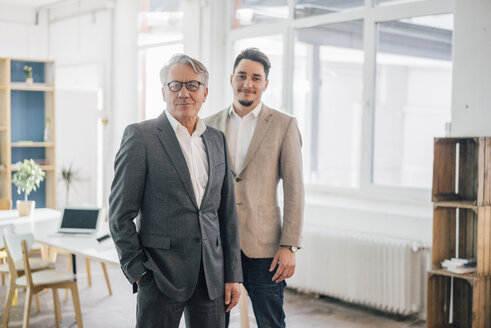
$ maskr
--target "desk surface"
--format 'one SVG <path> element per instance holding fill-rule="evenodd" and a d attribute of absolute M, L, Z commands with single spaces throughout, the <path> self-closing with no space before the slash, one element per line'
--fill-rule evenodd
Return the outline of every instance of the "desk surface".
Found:
<path fill-rule="evenodd" d="M 68 252 L 111 264 L 119 265 L 119 259 L 113 242 L 110 237 L 99 244 L 95 236 L 62 235 L 56 234 L 61 216 L 61 211 L 45 208 L 37 208 L 30 217 L 19 217 L 16 209 L 12 210 L 0 211 L 0 226 L 9 224 L 13 224 L 17 233 L 24 233 L 33 232 L 36 241 Z"/>
<path fill-rule="evenodd" d="M 19 223 L 29 222 L 32 220 L 38 221 L 42 221 L 59 220 L 61 217 L 61 213 L 60 211 L 47 208 L 40 208 L 34 210 L 32 216 L 26 216 L 20 217 L 17 210 L 0 210 L 0 224 L 2 225 L 11 224 L 15 225 Z"/>
<path fill-rule="evenodd" d="M 70 253 L 90 258 L 98 261 L 102 261 L 110 264 L 119 265 L 119 259 L 113 242 L 111 238 L 109 238 L 99 243 L 95 236 L 84 236 L 62 235 L 44 232 L 39 234 L 35 233 L 35 240 L 46 245 L 70 252 Z"/>

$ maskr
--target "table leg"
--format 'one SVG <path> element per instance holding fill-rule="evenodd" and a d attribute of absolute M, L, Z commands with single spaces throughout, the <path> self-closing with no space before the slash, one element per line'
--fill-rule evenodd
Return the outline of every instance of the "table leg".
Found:
<path fill-rule="evenodd" d="M 76 255 L 72 253 L 72 271 L 75 277 L 75 282 L 77 278 L 76 273 L 77 275 L 76 264 Z"/>

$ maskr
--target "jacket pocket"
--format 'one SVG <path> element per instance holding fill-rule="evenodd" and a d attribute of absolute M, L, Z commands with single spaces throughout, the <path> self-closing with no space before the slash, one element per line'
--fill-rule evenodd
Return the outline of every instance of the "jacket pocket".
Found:
<path fill-rule="evenodd" d="M 166 249 L 170 249 L 171 241 L 170 237 L 165 237 L 161 235 L 157 234 L 152 234 L 147 233 L 143 234 L 139 234 L 140 243 L 141 243 L 143 247 L 153 248 Z"/>
<path fill-rule="evenodd" d="M 277 206 L 260 206 L 259 209 L 258 224 L 259 228 L 258 235 L 258 243 L 261 245 L 271 245 L 278 244 L 280 239 L 281 231 L 281 221 L 280 208 Z"/>

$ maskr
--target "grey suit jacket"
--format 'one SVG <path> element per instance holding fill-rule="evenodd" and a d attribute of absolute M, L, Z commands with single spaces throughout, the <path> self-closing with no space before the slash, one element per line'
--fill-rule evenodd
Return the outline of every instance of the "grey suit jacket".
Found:
<path fill-rule="evenodd" d="M 197 205 L 188 168 L 173 128 L 163 112 L 158 118 L 130 125 L 125 129 L 120 148 L 115 158 L 115 172 L 109 200 L 110 206 L 109 227 L 117 249 L 122 269 L 131 284 L 146 271 L 151 270 L 162 293 L 177 301 L 185 301 L 191 297 L 196 285 L 201 261 L 202 261 L 210 300 L 224 295 L 224 282 L 242 282 L 242 276 L 233 180 L 230 171 L 224 133 L 208 127 L 202 135 L 209 161 L 209 178 L 200 209 Z M 139 227 L 138 232 L 133 221 L 139 215 Z"/>
<path fill-rule="evenodd" d="M 302 174 L 301 137 L 294 117 L 263 105 L 256 126 L 241 172 L 236 172 L 233 159 L 231 159 L 231 167 L 235 176 L 235 189 L 239 224 L 240 242 L 242 250 L 249 258 L 269 258 L 273 257 L 281 245 L 302 246 L 303 215 L 304 201 L 304 190 Z M 225 132 L 229 107 L 203 120 L 207 124 Z M 278 200 L 278 184 L 281 179 L 283 183 L 283 215 L 281 215 Z"/>

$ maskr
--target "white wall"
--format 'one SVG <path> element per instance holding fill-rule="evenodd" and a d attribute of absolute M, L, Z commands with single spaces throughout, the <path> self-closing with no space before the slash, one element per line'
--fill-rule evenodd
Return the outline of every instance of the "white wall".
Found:
<path fill-rule="evenodd" d="M 47 15 L 43 12 L 39 17 L 38 24 L 35 24 L 36 18 L 34 10 L 17 7 L 0 5 L 0 57 L 31 58 L 38 58 L 49 59 L 48 52 Z"/>
<path fill-rule="evenodd" d="M 70 187 L 67 199 L 66 194 L 66 186 L 61 182 L 58 186 L 57 191 L 58 207 L 73 206 L 97 206 L 97 153 L 95 150 L 97 146 L 97 92 L 89 90 L 64 90 L 58 88 L 56 94 L 56 104 L 59 109 L 56 116 L 56 122 L 57 166 L 59 171 L 70 168 L 75 172 L 74 180 Z"/>
<path fill-rule="evenodd" d="M 106 158 L 97 158 L 97 145 L 98 139 L 112 140 L 108 125 L 103 134 L 97 134 L 97 120 L 111 116 L 111 56 L 112 52 L 111 39 L 112 13 L 110 9 L 102 9 L 89 14 L 60 16 L 49 23 L 49 53 L 56 62 L 56 86 L 58 91 L 56 95 L 57 127 L 57 164 L 59 172 L 63 167 L 73 166 L 82 178 L 75 183 L 74 190 L 70 190 L 70 205 L 102 205 L 99 199 L 102 198 L 103 190 L 98 190 L 98 180 L 103 178 L 102 172 L 98 172 L 97 164 L 104 160 L 110 161 L 109 153 Z M 65 203 L 65 188 L 61 181 L 58 187 L 58 204 L 62 207 Z M 73 130 L 76 126 L 86 134 L 77 136 L 81 144 L 73 137 Z M 76 115 L 75 110 L 80 111 L 82 116 Z M 90 143 L 91 147 L 83 147 Z"/>
<path fill-rule="evenodd" d="M 453 80 L 452 117 L 452 136 L 491 136 L 491 5 L 491 0 L 466 0 L 455 2 L 454 46 L 453 63 L 454 61 Z"/>

